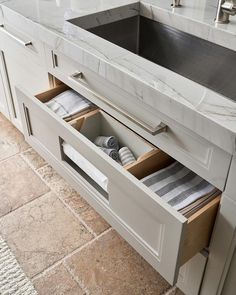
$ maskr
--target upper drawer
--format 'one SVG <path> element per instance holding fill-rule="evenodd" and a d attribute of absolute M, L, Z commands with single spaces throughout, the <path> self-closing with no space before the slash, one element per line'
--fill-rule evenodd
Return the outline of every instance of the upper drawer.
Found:
<path fill-rule="evenodd" d="M 91 195 L 95 192 L 101 203 L 114 218 L 112 224 L 121 235 L 164 277 L 171 283 L 175 283 L 180 266 L 208 245 L 219 202 L 219 197 L 213 200 L 187 219 L 169 205 L 160 197 L 144 185 L 139 179 L 145 176 L 149 172 L 158 170 L 169 164 L 172 159 L 165 153 L 153 147 L 125 126 L 104 112 L 96 111 L 83 115 L 69 124 L 61 119 L 46 107 L 44 103 L 66 89 L 63 85 L 34 97 L 21 90 L 17 90 L 26 138 L 35 148 L 43 146 L 64 165 L 65 169 L 70 169 L 74 178 L 80 183 L 84 183 L 87 190 Z M 123 167 L 108 156 L 90 141 L 95 136 L 97 127 L 102 128 L 103 132 L 114 132 L 126 145 L 130 144 L 138 157 L 138 161 L 131 165 Z M 102 190 L 94 183 L 94 179 L 89 178 L 81 171 L 81 167 L 73 164 L 66 156 L 63 147 L 64 143 L 69 144 L 81 157 L 89 162 L 89 166 L 95 167 L 105 179 L 106 185 Z"/>
<path fill-rule="evenodd" d="M 117 87 L 90 70 L 83 66 L 58 53 L 53 52 L 47 49 L 46 52 L 48 66 L 51 73 L 74 89 L 78 91 L 97 105 L 122 122 L 146 139 L 170 155 L 174 157 L 183 164 L 223 191 L 225 184 L 227 175 L 231 159 L 231 155 L 185 128 L 174 121 L 148 106 L 125 92 L 124 90 Z M 162 128 L 167 125 L 167 128 Z"/>
<path fill-rule="evenodd" d="M 0 25 L 0 48 L 3 52 L 7 52 L 12 59 L 17 61 L 19 59 L 27 63 L 29 59 L 33 62 L 41 66 L 45 64 L 44 51 L 44 47 L 42 42 L 37 38 L 37 34 L 34 31 L 34 25 L 30 26 L 32 30 L 28 30 L 27 23 L 21 23 L 21 27 L 19 24 L 10 24 L 6 22 Z"/>

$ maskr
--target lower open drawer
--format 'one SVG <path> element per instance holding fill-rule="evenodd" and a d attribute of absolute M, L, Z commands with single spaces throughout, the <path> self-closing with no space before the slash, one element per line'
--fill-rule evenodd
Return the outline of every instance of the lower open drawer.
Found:
<path fill-rule="evenodd" d="M 143 184 L 139 179 L 151 172 L 160 170 L 173 162 L 172 158 L 160 150 L 148 143 L 121 123 L 100 110 L 94 110 L 90 113 L 84 114 L 70 122 L 65 122 L 45 106 L 43 102 L 54 97 L 56 93 L 65 90 L 65 86 L 63 85 L 36 96 L 31 96 L 24 90 L 17 89 L 25 137 L 30 144 L 40 152 L 43 147 L 52 158 L 60 162 L 65 168 L 73 173 L 73 178 L 77 179 L 78 185 L 83 182 L 83 186 L 91 194 L 95 192 L 97 197 L 101 200 L 100 204 L 113 216 L 111 223 L 116 230 L 172 285 L 176 282 L 180 266 L 208 245 L 221 197 L 217 197 L 187 219 L 169 205 L 160 197 Z M 120 140 L 123 146 L 128 146 L 133 152 L 137 160 L 133 163 L 123 167 L 98 148 L 93 142 L 94 133 L 98 126 L 106 133 L 113 132 Z M 89 162 L 89 167 L 93 167 L 103 175 L 107 185 L 101 188 L 90 175 L 68 158 L 63 149 L 64 142 L 69 145 L 84 159 Z M 95 123 L 91 121 L 96 117 Z"/>

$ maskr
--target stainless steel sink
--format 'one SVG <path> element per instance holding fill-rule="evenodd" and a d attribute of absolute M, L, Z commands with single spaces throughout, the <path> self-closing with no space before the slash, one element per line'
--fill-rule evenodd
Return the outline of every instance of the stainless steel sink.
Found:
<path fill-rule="evenodd" d="M 235 81 L 236 73 L 236 52 L 183 32 L 174 28 L 157 22 L 139 15 L 112 22 L 90 28 L 84 28 L 96 35 L 130 51 L 146 59 L 173 71 L 229 98 L 236 101 L 236 85 Z M 83 26 L 78 19 L 72 19 L 70 22 L 83 28 Z"/>

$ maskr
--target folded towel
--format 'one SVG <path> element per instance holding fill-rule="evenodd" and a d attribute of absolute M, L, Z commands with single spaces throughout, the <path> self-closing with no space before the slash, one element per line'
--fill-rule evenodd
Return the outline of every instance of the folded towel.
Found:
<path fill-rule="evenodd" d="M 117 150 L 115 149 L 111 149 L 100 147 L 99 148 L 114 160 L 117 161 L 119 160 L 119 155 Z"/>
<path fill-rule="evenodd" d="M 66 90 L 50 100 L 44 104 L 48 107 L 60 117 L 64 119 L 67 119 L 87 109 L 91 108 L 94 105 L 84 97 L 73 90 Z"/>
<path fill-rule="evenodd" d="M 70 145 L 64 142 L 62 145 L 63 146 L 63 150 L 65 154 L 69 158 L 80 168 L 92 179 L 100 186 L 106 191 L 107 191 L 108 183 L 108 178 L 99 170 L 93 165 L 77 151 Z"/>
<path fill-rule="evenodd" d="M 114 149 L 118 150 L 119 148 L 119 146 L 117 138 L 113 136 L 98 136 L 95 140 L 94 142 L 97 146 L 110 149 Z"/>
<path fill-rule="evenodd" d="M 180 210 L 178 211 L 186 217 L 188 218 L 189 217 L 199 210 L 207 204 L 212 200 L 216 198 L 216 197 L 220 195 L 220 191 L 219 190 L 215 188 L 211 193 L 207 194 L 201 198 L 192 203 Z"/>
<path fill-rule="evenodd" d="M 119 150 L 119 154 L 120 160 L 123 166 L 130 164 L 131 164 L 136 161 L 136 160 L 133 154 L 128 147 L 123 147 Z"/>
<path fill-rule="evenodd" d="M 178 162 L 175 162 L 169 166 L 154 173 L 142 179 L 141 181 L 159 196 L 162 198 L 177 210 L 180 210 L 209 193 L 211 193 L 215 188 L 205 180 Z"/>

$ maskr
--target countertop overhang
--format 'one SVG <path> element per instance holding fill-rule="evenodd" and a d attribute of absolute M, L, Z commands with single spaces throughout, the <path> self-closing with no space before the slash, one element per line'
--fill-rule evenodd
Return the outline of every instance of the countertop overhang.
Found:
<path fill-rule="evenodd" d="M 156 109 L 198 135 L 206 139 L 231 154 L 235 153 L 236 127 L 236 103 L 192 81 L 131 53 L 124 49 L 117 46 L 67 22 L 70 19 L 91 14 L 97 12 L 120 7 L 124 5 L 130 5 L 135 7 L 139 5 L 143 15 L 191 34 L 236 51 L 236 17 L 232 17 L 230 23 L 216 26 L 214 22 L 217 1 L 205 0 L 197 2 L 193 0 L 183 0 L 183 7 L 174 9 L 169 6 L 171 1 L 159 0 L 132 1 L 128 0 L 91 0 L 85 1 L 81 0 L 51 0 L 47 1 L 39 0 L 0 0 L 1 7 L 0 12 L 0 22 L 11 18 L 26 19 L 29 25 L 35 26 L 35 36 L 52 48 L 61 52 L 76 61 L 85 65 L 112 83 L 124 89 L 131 94 L 135 94 L 138 99 Z"/>

